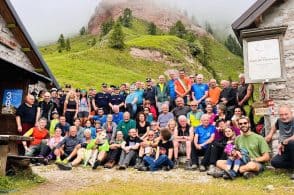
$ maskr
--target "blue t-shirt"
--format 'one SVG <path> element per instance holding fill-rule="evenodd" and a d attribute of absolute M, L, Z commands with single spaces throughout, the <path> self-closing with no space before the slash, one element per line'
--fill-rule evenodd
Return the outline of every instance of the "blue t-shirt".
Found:
<path fill-rule="evenodd" d="M 206 91 L 208 91 L 209 87 L 208 85 L 203 83 L 201 84 L 196 84 L 196 83 L 192 85 L 192 91 L 194 92 L 194 96 L 196 99 L 197 100 L 198 100 L 204 96 Z"/>
<path fill-rule="evenodd" d="M 133 93 L 135 93 L 138 99 L 137 104 L 138 105 L 143 104 L 143 95 L 144 91 L 140 89 L 138 89 Z"/>
<path fill-rule="evenodd" d="M 101 125 L 101 126 L 105 123 L 107 119 L 106 115 L 101 116 L 97 115 L 94 115 L 93 118 L 94 121 L 100 121 Z"/>
<path fill-rule="evenodd" d="M 216 130 L 214 125 L 208 125 L 206 128 L 202 125 L 200 125 L 196 127 L 194 133 L 198 135 L 198 144 L 201 144 L 207 141 L 212 135 L 213 134 L 215 133 L 215 129 Z M 204 147 L 206 147 L 205 145 Z"/>
<path fill-rule="evenodd" d="M 169 80 L 168 82 L 168 86 L 170 94 L 169 93 L 171 100 L 175 100 L 176 98 L 175 85 L 174 84 L 175 80 Z"/>
<path fill-rule="evenodd" d="M 113 122 L 117 124 L 117 126 L 122 119 L 123 121 L 123 113 L 121 112 L 116 113 L 112 114 L 113 118 Z"/>

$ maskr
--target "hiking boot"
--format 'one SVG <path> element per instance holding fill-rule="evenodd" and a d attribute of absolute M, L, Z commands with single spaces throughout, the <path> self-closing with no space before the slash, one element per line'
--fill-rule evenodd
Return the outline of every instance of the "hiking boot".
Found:
<path fill-rule="evenodd" d="M 211 175 L 215 178 L 218 178 L 223 177 L 224 173 L 224 171 L 216 171 Z"/>
<path fill-rule="evenodd" d="M 185 161 L 187 162 L 185 163 L 186 165 L 184 169 L 187 170 L 191 170 L 192 169 L 191 166 L 191 161 L 189 159 Z"/>
<path fill-rule="evenodd" d="M 142 162 L 142 158 L 137 158 L 136 161 L 136 165 L 135 163 L 134 169 L 138 169 L 140 166 Z"/>
<path fill-rule="evenodd" d="M 250 179 L 254 177 L 255 177 L 255 173 L 251 172 L 244 172 L 243 175 L 244 178 L 246 179 Z"/>
<path fill-rule="evenodd" d="M 191 169 L 193 170 L 197 170 L 198 169 L 198 165 L 196 164 L 192 164 Z"/>
<path fill-rule="evenodd" d="M 124 170 L 128 167 L 125 165 L 120 165 L 118 168 L 118 170 Z"/>
<path fill-rule="evenodd" d="M 101 163 L 98 159 L 94 164 L 92 168 L 93 170 L 96 169 L 97 169 L 97 168 Z"/>
<path fill-rule="evenodd" d="M 104 168 L 109 168 L 110 169 L 115 165 L 115 161 L 113 160 L 111 160 L 107 162 L 104 166 Z"/>
<path fill-rule="evenodd" d="M 71 170 L 72 168 L 71 164 L 70 163 L 66 164 L 60 163 L 62 164 L 57 164 L 58 168 L 61 170 Z"/>
<path fill-rule="evenodd" d="M 44 158 L 43 163 L 45 166 L 49 164 L 49 159 L 48 158 Z"/>
<path fill-rule="evenodd" d="M 207 175 L 212 175 L 215 171 L 215 166 L 213 165 L 209 165 L 208 172 L 207 170 Z"/>
<path fill-rule="evenodd" d="M 140 166 L 138 169 L 138 171 L 148 171 L 148 167 L 144 166 Z"/>
<path fill-rule="evenodd" d="M 162 169 L 164 171 L 170 171 L 170 167 L 168 166 L 163 166 Z"/>
<path fill-rule="evenodd" d="M 179 164 L 179 160 L 178 159 L 174 159 L 174 167 L 175 169 L 178 168 Z"/>
<path fill-rule="evenodd" d="M 200 165 L 199 170 L 201 172 L 205 172 L 206 171 L 206 167 L 204 165 Z"/>
<path fill-rule="evenodd" d="M 234 170 L 225 170 L 224 172 L 225 174 L 223 176 L 224 179 L 231 179 L 232 180 L 236 178 L 237 174 Z"/>

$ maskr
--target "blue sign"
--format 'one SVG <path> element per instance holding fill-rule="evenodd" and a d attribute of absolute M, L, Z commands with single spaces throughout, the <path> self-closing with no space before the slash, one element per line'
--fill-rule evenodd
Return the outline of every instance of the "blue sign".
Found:
<path fill-rule="evenodd" d="M 22 89 L 5 89 L 3 95 L 2 108 L 1 113 L 4 114 L 15 114 L 16 112 L 16 110 L 21 104 L 22 103 L 23 91 Z"/>

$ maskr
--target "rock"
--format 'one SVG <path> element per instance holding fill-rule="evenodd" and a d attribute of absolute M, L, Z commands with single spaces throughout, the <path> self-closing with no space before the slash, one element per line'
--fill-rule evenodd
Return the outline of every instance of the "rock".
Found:
<path fill-rule="evenodd" d="M 275 189 L 273 185 L 267 185 L 264 189 L 268 191 L 272 191 L 275 190 Z"/>

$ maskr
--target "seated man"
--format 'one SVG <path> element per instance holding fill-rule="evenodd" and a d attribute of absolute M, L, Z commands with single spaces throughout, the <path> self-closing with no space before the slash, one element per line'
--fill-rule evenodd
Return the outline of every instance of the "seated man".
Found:
<path fill-rule="evenodd" d="M 272 128 L 270 132 L 266 138 L 266 141 L 271 141 L 272 137 L 278 128 L 279 130 L 279 140 L 278 153 L 271 161 L 272 166 L 276 168 L 293 169 L 294 171 L 294 121 L 292 112 L 290 107 L 284 105 L 279 108 L 279 118 L 276 123 Z M 290 179 L 294 180 L 294 173 L 293 172 Z"/>
<path fill-rule="evenodd" d="M 268 162 L 270 160 L 270 156 L 269 154 L 270 150 L 264 138 L 261 136 L 252 132 L 250 128 L 250 122 L 248 118 L 246 117 L 242 117 L 238 119 L 238 124 L 242 133 L 242 134 L 236 138 L 235 143 L 237 149 L 239 150 L 246 150 L 249 154 L 251 161 L 250 161 L 244 165 L 240 166 L 239 171 L 239 173 L 243 174 L 244 178 L 248 179 L 249 178 L 254 177 L 254 175 L 263 171 L 264 169 L 264 163 Z M 226 160 L 218 160 L 216 164 L 219 169 L 223 170 L 227 170 L 227 167 Z M 216 172 L 212 175 L 215 177 L 228 177 L 227 173 L 220 171 L 221 172 Z M 238 155 L 242 158 L 241 152 L 239 151 Z"/>
<path fill-rule="evenodd" d="M 77 129 L 75 126 L 71 126 L 69 130 L 69 135 L 65 137 L 62 141 L 58 143 L 54 152 L 54 153 L 56 157 L 56 161 L 55 161 L 57 165 L 63 165 L 68 164 L 69 161 L 74 158 L 77 154 L 77 149 L 74 149 L 80 147 L 82 143 L 82 140 L 77 137 Z M 59 166 L 60 168 L 64 168 L 64 166 Z M 61 159 L 63 158 L 64 160 L 62 161 Z"/>
<path fill-rule="evenodd" d="M 191 144 L 193 140 L 193 128 L 188 125 L 186 116 L 182 115 L 178 118 L 179 127 L 174 130 L 174 138 L 173 142 L 174 146 L 174 150 L 175 166 L 178 166 L 179 160 L 178 161 L 179 149 L 182 143 L 183 144 L 184 144 L 186 155 L 186 169 L 189 169 L 191 166 Z"/>
<path fill-rule="evenodd" d="M 188 124 L 194 128 L 200 125 L 201 122 L 200 121 L 202 115 L 204 114 L 202 110 L 200 109 L 198 109 L 198 103 L 195 101 L 191 101 L 190 104 L 191 110 L 187 115 L 188 120 Z"/>
<path fill-rule="evenodd" d="M 195 133 L 194 140 L 194 144 L 192 147 L 192 169 L 197 169 L 197 168 L 199 164 L 199 156 L 203 156 L 209 147 L 210 144 L 214 141 L 215 135 L 215 126 L 211 125 L 209 122 L 210 118 L 209 115 L 205 114 L 201 116 L 201 122 L 203 124 L 195 128 L 194 135 Z M 206 171 L 206 167 L 204 166 L 204 162 L 202 159 L 202 161 L 199 168 L 200 171 Z"/>
<path fill-rule="evenodd" d="M 158 118 L 159 126 L 161 128 L 162 128 L 166 127 L 169 120 L 174 119 L 174 117 L 173 113 L 169 112 L 169 105 L 167 104 L 162 104 L 161 109 L 162 113 L 160 114 Z"/>
<path fill-rule="evenodd" d="M 143 141 L 137 136 L 137 132 L 136 129 L 130 129 L 129 131 L 129 135 L 126 139 L 126 141 L 122 143 L 122 150 L 119 162 L 119 166 L 118 169 L 121 170 L 125 170 L 129 165 L 132 160 L 136 158 L 139 149 L 140 143 Z"/>
<path fill-rule="evenodd" d="M 42 145 L 46 145 L 47 141 L 46 139 L 50 138 L 49 137 L 49 131 L 45 128 L 47 124 L 47 119 L 45 118 L 40 118 L 38 121 L 38 127 L 34 127 L 28 130 L 23 136 L 30 137 L 31 135 L 34 139 L 34 140 L 30 142 L 30 146 L 28 148 L 27 146 L 27 142 L 25 141 L 22 142 L 25 149 L 25 155 L 28 156 L 35 156 L 40 155 Z"/>

